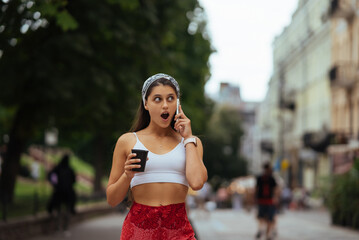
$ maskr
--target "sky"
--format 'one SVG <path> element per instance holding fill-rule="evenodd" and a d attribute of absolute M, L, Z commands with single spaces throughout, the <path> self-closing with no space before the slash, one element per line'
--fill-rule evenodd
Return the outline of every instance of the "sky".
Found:
<path fill-rule="evenodd" d="M 207 15 L 208 29 L 213 48 L 217 51 L 210 56 L 211 77 L 206 84 L 205 89 L 206 93 L 212 96 L 216 95 L 219 90 L 220 82 L 228 82 L 235 86 L 239 86 L 242 99 L 246 101 L 262 101 L 266 94 L 268 82 L 272 74 L 272 46 L 275 36 L 280 35 L 284 28 L 290 24 L 291 18 L 298 4 L 298 0 L 199 0 Z"/>

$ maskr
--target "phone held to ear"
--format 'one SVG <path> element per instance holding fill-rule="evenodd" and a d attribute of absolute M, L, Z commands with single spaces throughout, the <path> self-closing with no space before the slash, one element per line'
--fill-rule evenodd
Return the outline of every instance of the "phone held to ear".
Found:
<path fill-rule="evenodd" d="M 177 100 L 177 105 L 176 112 L 176 116 L 179 112 L 179 107 L 180 103 L 178 98 Z"/>
<path fill-rule="evenodd" d="M 178 115 L 179 111 L 179 107 L 180 103 L 179 99 L 177 99 L 177 106 L 176 111 L 176 115 Z M 177 118 L 176 123 L 178 120 Z M 177 132 L 179 131 L 178 129 Z"/>

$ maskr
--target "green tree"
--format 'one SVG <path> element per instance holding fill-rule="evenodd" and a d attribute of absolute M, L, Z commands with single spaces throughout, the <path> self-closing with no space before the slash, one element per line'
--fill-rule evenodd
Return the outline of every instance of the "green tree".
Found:
<path fill-rule="evenodd" d="M 355 158 L 353 163 L 353 167 L 349 171 L 345 173 L 340 175 L 336 175 L 332 176 L 331 183 L 330 191 L 328 193 L 328 205 L 331 215 L 331 219 L 333 224 L 345 226 L 350 227 L 355 229 L 359 229 L 359 159 Z"/>
<path fill-rule="evenodd" d="M 223 179 L 228 180 L 235 177 L 242 176 L 247 174 L 247 167 L 245 159 L 242 158 L 240 154 L 240 140 L 243 134 L 240 111 L 238 109 L 228 106 L 219 105 L 215 109 L 210 119 L 205 140 L 204 139 L 205 156 L 206 164 L 210 178 L 217 176 Z"/>
<path fill-rule="evenodd" d="M 18 171 L 20 154 L 25 150 L 26 146 L 41 136 L 46 128 L 57 127 L 60 133 L 59 144 L 69 146 L 95 165 L 96 171 L 95 189 L 100 189 L 101 178 L 104 174 L 105 166 L 110 164 L 113 145 L 117 137 L 129 128 L 140 98 L 140 89 L 144 80 L 149 76 L 160 71 L 171 74 L 180 82 L 183 93 L 182 104 L 188 111 L 194 126 L 200 131 L 204 131 L 204 110 L 206 106 L 204 95 L 204 84 L 209 75 L 208 59 L 211 52 L 210 44 L 205 31 L 205 19 L 203 13 L 196 0 L 173 1 L 165 0 L 149 1 L 131 0 L 117 0 L 97 1 L 93 0 L 63 1 L 19 1 L 1 1 L 0 36 L 0 70 L 1 74 L 0 89 L 7 89 L 0 92 L 0 135 L 9 134 L 9 139 L 0 184 L 3 196 L 8 196 L 11 201 Z"/>

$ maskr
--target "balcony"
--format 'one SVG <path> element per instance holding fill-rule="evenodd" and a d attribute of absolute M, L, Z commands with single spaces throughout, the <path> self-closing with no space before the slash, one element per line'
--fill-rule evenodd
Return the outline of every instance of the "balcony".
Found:
<path fill-rule="evenodd" d="M 340 18 L 351 19 L 355 14 L 355 10 L 351 2 L 353 2 L 350 0 L 332 0 L 330 5 L 329 8 L 328 13 L 329 17 L 334 18 Z"/>
<path fill-rule="evenodd" d="M 358 67 L 354 64 L 349 62 L 350 63 L 340 63 L 335 65 L 330 69 L 329 73 L 329 77 L 331 85 L 332 86 L 336 86 L 346 88 L 351 88 L 355 82 L 359 80 L 359 71 Z"/>
<path fill-rule="evenodd" d="M 294 92 L 293 90 L 286 93 L 284 93 L 280 100 L 280 108 L 282 109 L 286 109 L 294 112 L 296 107 L 295 100 L 295 95 L 296 97 L 295 90 Z"/>
<path fill-rule="evenodd" d="M 268 153 L 272 154 L 274 152 L 273 143 L 270 141 L 268 141 L 262 140 L 260 144 L 261 150 Z"/>
<path fill-rule="evenodd" d="M 280 104 L 280 108 L 282 109 L 286 109 L 291 111 L 295 111 L 295 102 L 293 100 L 289 100 L 281 99 Z"/>
<path fill-rule="evenodd" d="M 331 133 L 321 132 L 307 132 L 303 134 L 302 139 L 304 147 L 306 147 L 318 152 L 324 153 L 332 142 L 335 136 L 335 135 Z"/>

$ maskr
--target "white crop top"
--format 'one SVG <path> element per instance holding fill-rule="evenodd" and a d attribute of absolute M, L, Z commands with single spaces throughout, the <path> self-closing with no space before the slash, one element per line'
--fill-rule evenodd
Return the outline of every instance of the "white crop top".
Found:
<path fill-rule="evenodd" d="M 146 162 L 145 171 L 136 173 L 132 179 L 130 184 L 131 188 L 138 185 L 147 183 L 162 182 L 179 183 L 188 186 L 188 183 L 185 174 L 186 157 L 185 152 L 185 148 L 183 144 L 183 137 L 179 144 L 173 149 L 169 152 L 164 154 L 156 154 L 149 151 L 140 141 L 136 133 L 134 133 L 136 137 L 137 141 L 133 148 L 138 149 L 148 150 L 148 161 Z"/>

